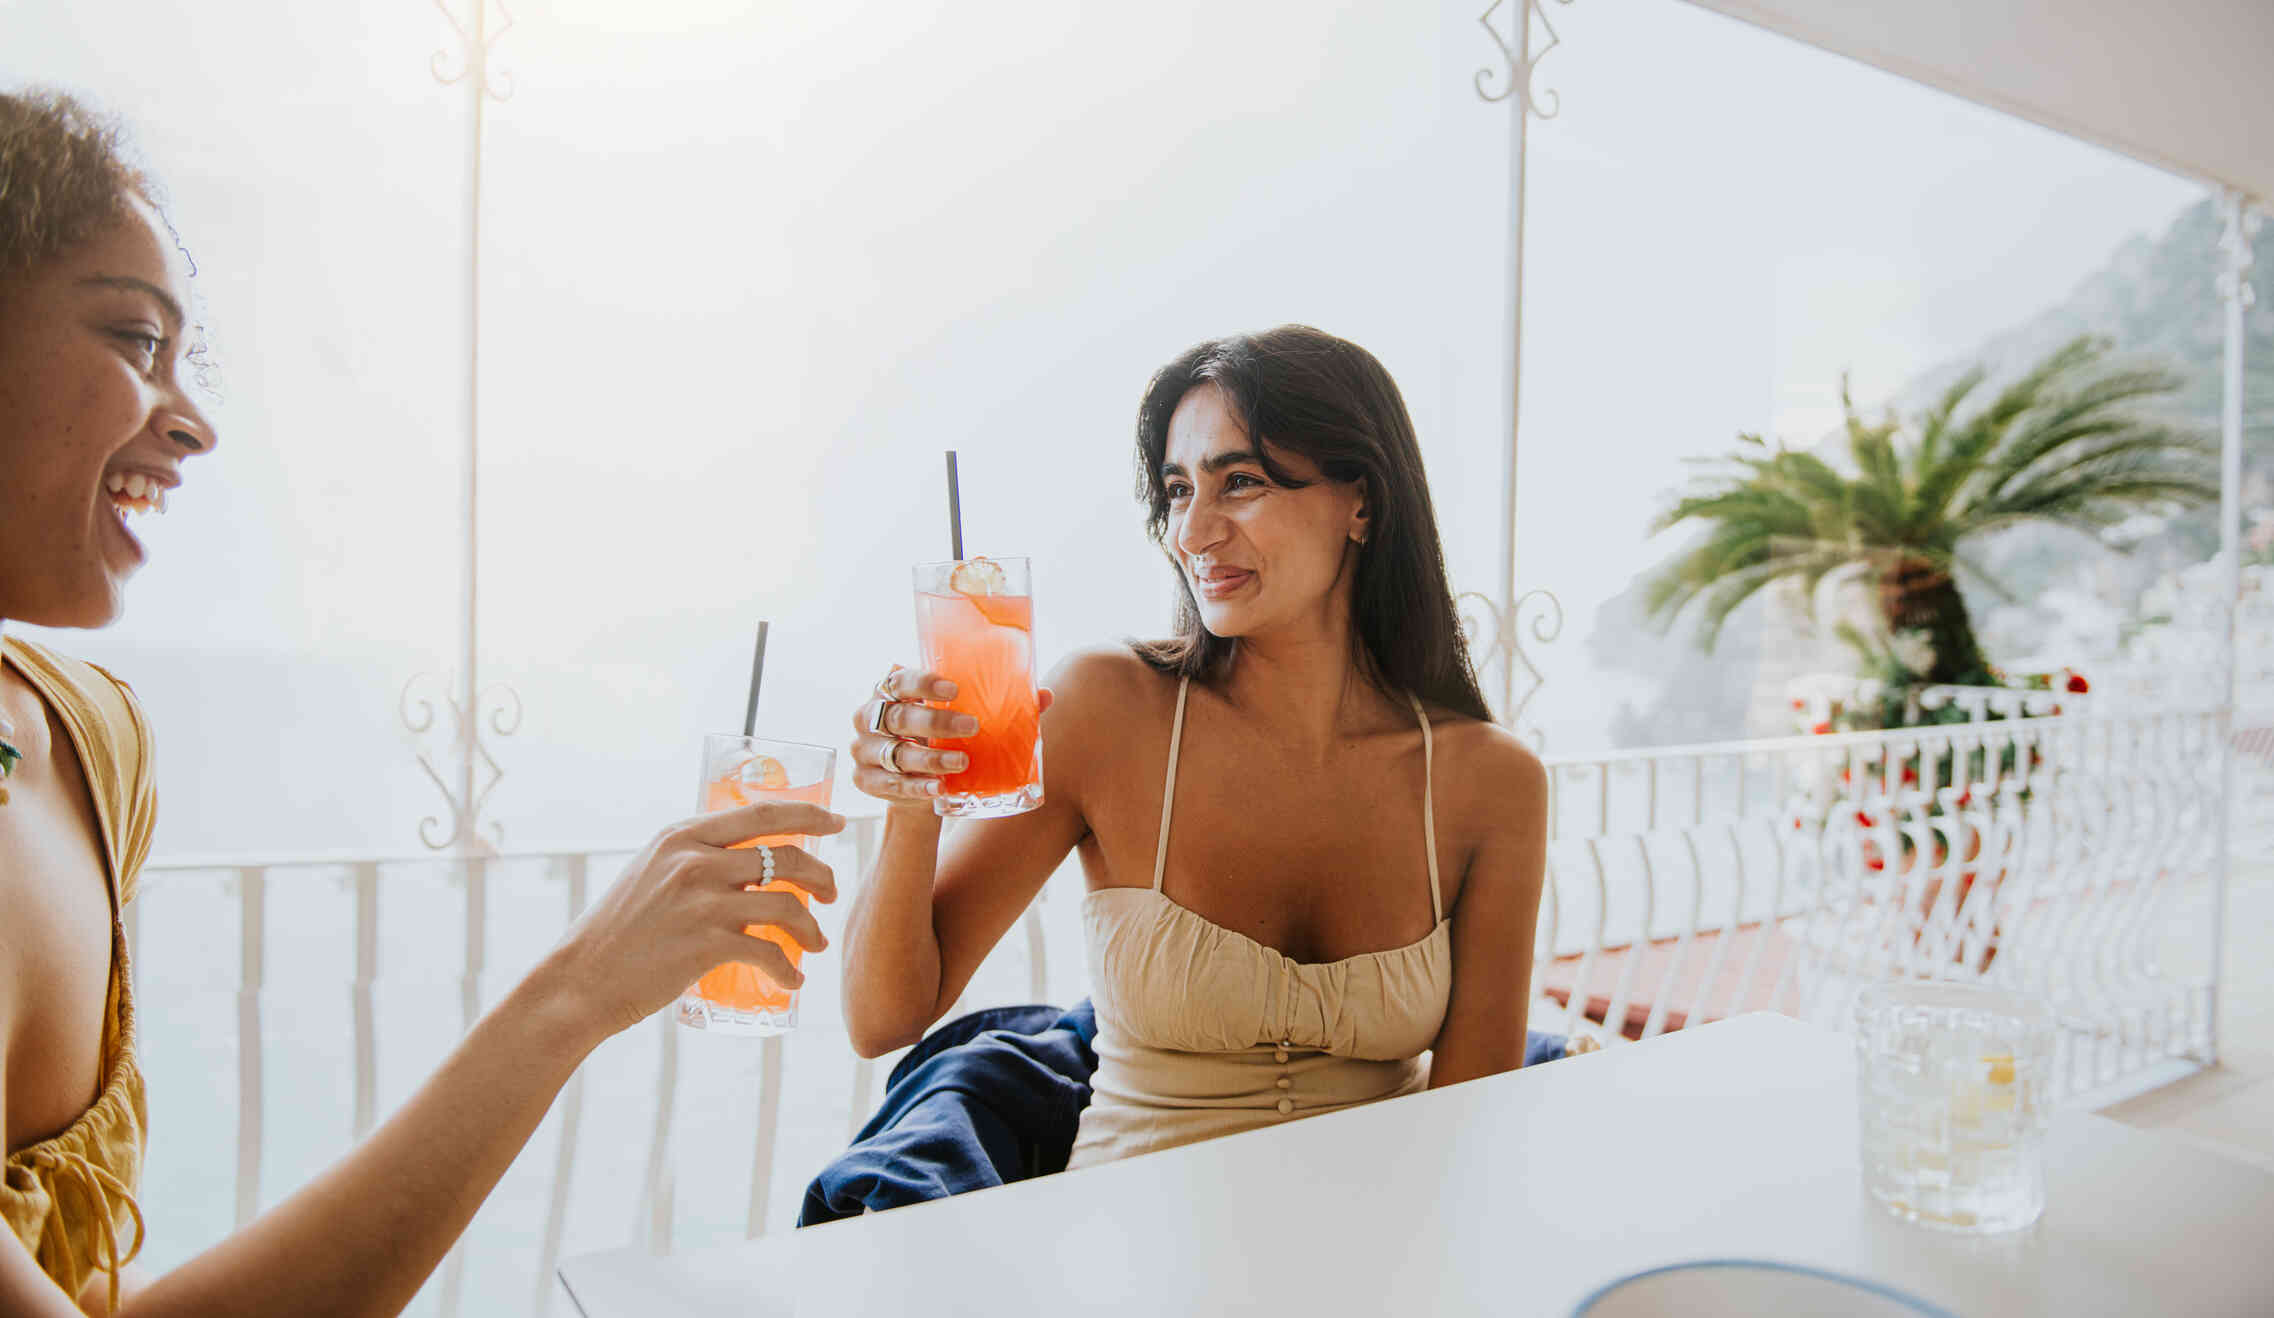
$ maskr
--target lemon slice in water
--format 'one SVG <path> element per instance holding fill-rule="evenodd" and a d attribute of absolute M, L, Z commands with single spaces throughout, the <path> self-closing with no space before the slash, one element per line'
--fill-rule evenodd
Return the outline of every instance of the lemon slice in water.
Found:
<path fill-rule="evenodd" d="M 1000 565 L 984 558 L 974 558 L 958 565 L 950 575 L 949 584 L 958 593 L 967 596 L 1000 596 L 1008 593 L 1008 580 Z"/>
<path fill-rule="evenodd" d="M 786 768 L 779 760 L 769 756 L 757 755 L 745 762 L 738 771 L 738 787 L 745 791 L 781 790 L 791 786 Z"/>

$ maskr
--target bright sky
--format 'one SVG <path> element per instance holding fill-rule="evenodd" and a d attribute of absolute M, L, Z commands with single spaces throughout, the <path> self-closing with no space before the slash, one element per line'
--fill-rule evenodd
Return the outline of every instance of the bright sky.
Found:
<path fill-rule="evenodd" d="M 486 673 L 516 684 L 529 710 L 494 805 L 520 842 L 632 837 L 685 806 L 697 736 L 737 718 L 750 627 L 776 619 L 765 721 L 777 734 L 835 743 L 870 676 L 911 649 L 907 564 L 944 553 L 939 450 L 962 451 L 972 548 L 1035 556 L 1044 654 L 1166 627 L 1167 582 L 1131 500 L 1130 419 L 1148 372 L 1199 337 L 1301 319 L 1366 343 L 1398 376 L 1421 429 L 1459 587 L 1496 588 L 1508 116 L 1470 90 L 1496 56 L 1468 1 L 1327 11 L 1301 0 L 1118 8 L 1020 0 L 979 7 L 523 0 L 497 51 L 515 94 L 489 110 L 484 243 L 482 612 Z M 89 92 L 133 121 L 195 254 L 225 382 L 223 451 L 192 470 L 122 627 L 79 648 L 120 658 L 188 748 L 162 763 L 192 809 L 160 847 L 403 845 L 434 800 L 395 727 L 395 687 L 455 661 L 458 452 L 464 435 L 466 102 L 428 73 L 449 32 L 432 8 L 411 1 L 175 7 L 110 0 L 1 0 L 0 82 L 51 81 Z M 1560 693 L 1553 745 L 1583 746 L 1615 693 L 1583 664 L 1591 612 L 1655 556 L 1640 532 L 1685 455 L 1716 451 L 1740 428 L 1811 439 L 1832 421 L 1841 369 L 1867 400 L 2061 296 L 2128 234 L 2156 229 L 2199 194 L 2191 184 L 1669 0 L 1555 7 L 1562 44 L 1540 67 L 1563 112 L 1533 129 L 1522 524 L 1523 582 L 1557 590 L 1573 625 L 1542 657 Z M 270 695 L 170 666 L 182 650 L 308 655 L 355 674 L 352 698 Z M 313 756 L 329 759 L 348 805 L 283 813 Z M 229 752 L 228 793 L 204 785 Z"/>

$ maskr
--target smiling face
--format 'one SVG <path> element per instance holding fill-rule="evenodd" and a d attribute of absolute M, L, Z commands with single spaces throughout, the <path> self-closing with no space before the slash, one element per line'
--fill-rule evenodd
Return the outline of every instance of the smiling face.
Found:
<path fill-rule="evenodd" d="M 124 583 L 146 556 L 127 523 L 132 517 L 161 512 L 188 456 L 212 450 L 215 436 L 182 382 L 188 265 L 147 203 L 130 199 L 118 220 L 25 275 L 0 285 L 0 480 L 0 618 L 61 627 L 96 627 L 114 620 L 121 610 Z"/>
<path fill-rule="evenodd" d="M 1171 416 L 1161 477 L 1170 499 L 1165 540 L 1187 581 L 1207 631 L 1221 637 L 1253 637 L 1290 628 L 1331 628 L 1336 635 L 1346 630 L 1356 552 L 1367 531 L 1367 517 L 1360 485 L 1326 480 L 1315 464 L 1296 453 L 1273 449 L 1272 464 L 1301 486 L 1276 485 L 1264 467 L 1255 442 L 1217 385 L 1203 383 L 1187 391 Z"/>

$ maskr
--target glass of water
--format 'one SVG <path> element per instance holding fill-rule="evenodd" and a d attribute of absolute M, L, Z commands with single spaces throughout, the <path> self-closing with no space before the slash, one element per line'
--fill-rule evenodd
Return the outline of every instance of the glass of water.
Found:
<path fill-rule="evenodd" d="M 1856 1005 L 1861 1151 L 1866 1187 L 1876 1200 L 1903 1220 L 1953 1232 L 1987 1234 L 2024 1228 L 2040 1217 L 2045 1203 L 2043 1141 L 2056 1025 L 2050 1013 L 2026 997 L 1974 985 L 1913 982 L 1866 986 Z"/>

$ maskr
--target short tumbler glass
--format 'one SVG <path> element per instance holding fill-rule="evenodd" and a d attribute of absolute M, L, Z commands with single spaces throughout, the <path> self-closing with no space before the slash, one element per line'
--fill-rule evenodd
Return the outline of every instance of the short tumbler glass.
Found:
<path fill-rule="evenodd" d="M 1986 987 L 1930 981 L 1870 985 L 1859 992 L 1855 1016 L 1863 1174 L 1870 1195 L 1897 1217 L 1936 1229 L 1977 1235 L 2016 1230 L 2035 1222 L 2045 1207 L 2043 1144 L 2056 1026 L 2050 1013 L 2026 997 Z"/>

